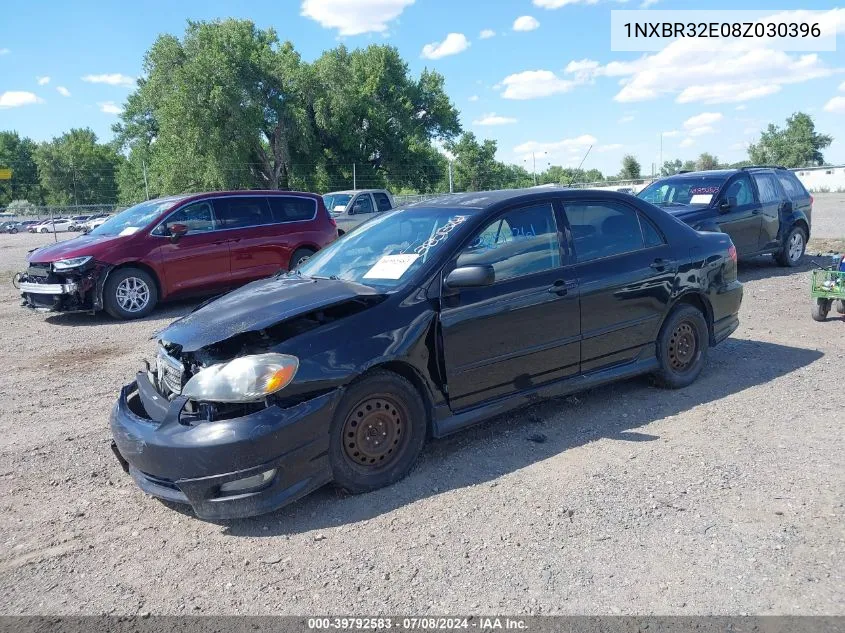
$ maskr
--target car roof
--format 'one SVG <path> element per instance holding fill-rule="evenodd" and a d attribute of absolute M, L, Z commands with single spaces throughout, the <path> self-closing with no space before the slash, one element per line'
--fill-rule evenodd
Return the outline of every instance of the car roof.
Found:
<path fill-rule="evenodd" d="M 576 189 L 558 186 L 560 187 L 540 189 L 521 189 L 501 190 L 448 194 L 407 205 L 410 208 L 452 208 L 481 209 L 546 199 L 550 197 L 565 200 L 594 199 L 608 199 L 630 201 L 631 195 L 614 191 L 582 188 Z"/>
<path fill-rule="evenodd" d="M 355 189 L 351 190 L 345 190 L 328 192 L 322 195 L 348 194 L 351 195 L 359 193 L 389 193 L 389 191 L 382 189 Z"/>

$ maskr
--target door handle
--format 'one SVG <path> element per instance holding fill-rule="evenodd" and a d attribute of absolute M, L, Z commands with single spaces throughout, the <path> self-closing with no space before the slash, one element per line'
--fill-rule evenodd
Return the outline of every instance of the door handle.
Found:
<path fill-rule="evenodd" d="M 229 241 L 227 240 L 222 240 L 218 241 L 212 242 L 213 245 L 218 246 L 225 244 Z"/>
<path fill-rule="evenodd" d="M 239 242 L 241 238 L 232 238 L 226 241 L 229 243 L 235 243 Z"/>
<path fill-rule="evenodd" d="M 568 281 L 560 280 L 556 280 L 553 285 L 548 288 L 548 292 L 551 294 L 556 294 L 560 296 L 565 296 L 569 290 L 576 288 L 578 284 L 577 281 L 570 280 Z"/>
<path fill-rule="evenodd" d="M 762 213 L 762 211 L 758 209 L 756 209 L 752 211 L 752 215 L 758 215 Z"/>
<path fill-rule="evenodd" d="M 651 268 L 658 270 L 662 270 L 666 268 L 672 264 L 672 260 L 660 258 L 656 258 L 650 265 Z"/>

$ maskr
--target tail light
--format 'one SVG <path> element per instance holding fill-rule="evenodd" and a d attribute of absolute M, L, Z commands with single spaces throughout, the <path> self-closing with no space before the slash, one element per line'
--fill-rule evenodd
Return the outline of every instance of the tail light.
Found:
<path fill-rule="evenodd" d="M 731 260 L 735 263 L 737 263 L 738 258 L 737 257 L 737 252 L 735 247 L 732 243 L 728 250 L 728 255 Z"/>

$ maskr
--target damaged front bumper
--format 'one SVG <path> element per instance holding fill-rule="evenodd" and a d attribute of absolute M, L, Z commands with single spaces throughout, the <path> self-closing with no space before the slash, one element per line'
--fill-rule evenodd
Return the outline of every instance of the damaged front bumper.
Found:
<path fill-rule="evenodd" d="M 288 407 L 273 405 L 239 417 L 210 421 L 199 421 L 185 412 L 186 398 L 179 395 L 171 401 L 160 395 L 145 372 L 138 372 L 135 382 L 123 388 L 111 414 L 114 453 L 139 485 L 148 494 L 173 502 L 190 505 L 199 518 L 215 520 L 248 517 L 270 512 L 290 503 L 332 480 L 328 456 L 330 424 L 341 393 L 335 390 Z M 251 482 L 258 482 L 253 488 L 245 486 Z"/>
<path fill-rule="evenodd" d="M 17 275 L 15 279 L 17 287 L 21 294 L 21 306 L 41 312 L 95 312 L 102 309 L 102 285 L 111 267 L 107 265 L 95 262 L 82 268 L 58 272 L 53 270 L 51 264 L 31 264 L 27 270 Z"/>

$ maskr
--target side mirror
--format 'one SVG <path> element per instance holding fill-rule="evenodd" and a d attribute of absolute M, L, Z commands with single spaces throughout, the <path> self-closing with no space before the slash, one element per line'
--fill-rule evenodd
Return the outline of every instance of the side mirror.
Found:
<path fill-rule="evenodd" d="M 735 196 L 731 196 L 726 199 L 721 201 L 719 208 L 720 212 L 724 213 L 737 206 L 737 199 Z"/>
<path fill-rule="evenodd" d="M 494 283 L 495 279 L 495 272 L 492 266 L 488 265 L 471 265 L 456 268 L 449 273 L 446 278 L 444 283 L 449 288 L 463 288 L 488 286 Z"/>
<path fill-rule="evenodd" d="M 176 242 L 188 232 L 188 228 L 186 225 L 179 223 L 173 223 L 168 228 L 171 242 Z"/>

